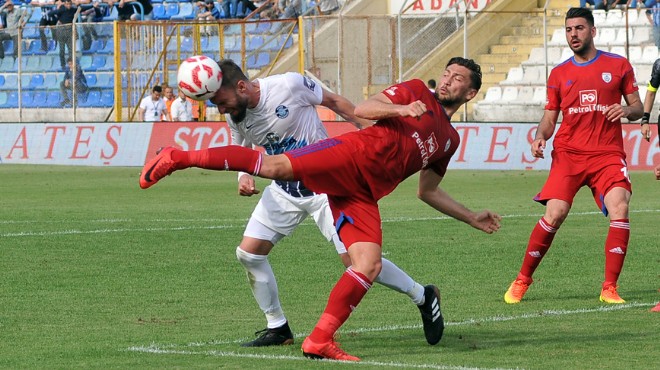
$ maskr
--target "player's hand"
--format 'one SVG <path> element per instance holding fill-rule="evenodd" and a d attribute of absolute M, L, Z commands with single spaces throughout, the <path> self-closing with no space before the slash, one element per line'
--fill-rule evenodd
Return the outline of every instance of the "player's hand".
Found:
<path fill-rule="evenodd" d="M 425 104 L 419 100 L 416 101 L 404 106 L 400 110 L 399 115 L 402 117 L 419 117 L 427 111 L 427 108 Z"/>
<path fill-rule="evenodd" d="M 641 126 L 641 133 L 643 138 L 648 142 L 650 141 L 651 135 L 651 129 L 649 124 L 645 124 Z"/>
<path fill-rule="evenodd" d="M 615 104 L 608 106 L 603 113 L 605 115 L 606 119 L 612 122 L 613 122 L 622 118 L 627 117 L 628 113 L 627 111 L 627 107 L 624 107 L 620 104 Z"/>
<path fill-rule="evenodd" d="M 546 140 L 542 139 L 536 139 L 532 142 L 531 147 L 531 152 L 534 157 L 539 158 L 544 158 L 544 154 L 543 152 L 546 146 Z"/>
<path fill-rule="evenodd" d="M 258 189 L 256 189 L 254 177 L 248 174 L 245 174 L 240 177 L 239 181 L 238 192 L 239 190 L 239 195 L 244 196 L 250 196 L 261 193 Z"/>
<path fill-rule="evenodd" d="M 489 234 L 491 234 L 499 230 L 500 226 L 501 216 L 488 210 L 484 210 L 476 215 L 475 220 L 470 225 Z"/>

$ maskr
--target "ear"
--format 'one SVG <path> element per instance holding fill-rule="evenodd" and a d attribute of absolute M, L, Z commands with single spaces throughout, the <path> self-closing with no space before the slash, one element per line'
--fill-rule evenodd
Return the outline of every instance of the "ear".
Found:
<path fill-rule="evenodd" d="M 472 100 L 477 94 L 478 92 L 479 91 L 473 88 L 470 88 L 467 94 L 466 95 L 465 100 L 466 98 L 466 102 Z"/>

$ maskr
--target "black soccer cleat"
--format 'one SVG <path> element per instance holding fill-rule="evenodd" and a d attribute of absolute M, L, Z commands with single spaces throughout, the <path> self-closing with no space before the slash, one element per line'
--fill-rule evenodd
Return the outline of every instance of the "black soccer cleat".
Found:
<path fill-rule="evenodd" d="M 440 307 L 440 294 L 438 288 L 433 285 L 428 285 L 424 287 L 425 303 L 418 306 L 421 313 L 425 338 L 430 345 L 435 345 L 441 340 L 444 329 L 444 322 Z"/>
<path fill-rule="evenodd" d="M 242 347 L 258 347 L 282 345 L 290 345 L 294 343 L 293 336 L 287 321 L 285 324 L 279 327 L 270 329 L 268 328 L 255 332 L 256 338 L 255 340 L 241 344 Z"/>

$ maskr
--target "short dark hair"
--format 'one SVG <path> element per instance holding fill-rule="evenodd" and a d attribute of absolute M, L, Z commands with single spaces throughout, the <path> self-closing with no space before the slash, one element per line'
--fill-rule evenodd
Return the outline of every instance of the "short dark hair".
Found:
<path fill-rule="evenodd" d="M 237 64 L 233 60 L 229 59 L 224 59 L 218 62 L 218 64 L 221 69 L 223 75 L 222 80 L 221 87 L 230 87 L 235 88 L 240 80 L 249 81 L 248 77 L 245 74 Z"/>
<path fill-rule="evenodd" d="M 480 65 L 473 60 L 461 57 L 452 57 L 447 64 L 447 67 L 451 65 L 456 64 L 467 68 L 471 71 L 470 75 L 471 83 L 471 87 L 477 90 L 480 90 L 482 83 L 482 74 Z"/>
<path fill-rule="evenodd" d="M 152 92 L 155 92 L 162 93 L 162 87 L 159 85 L 157 85 L 153 87 Z"/>
<path fill-rule="evenodd" d="M 566 20 L 574 18 L 584 18 L 591 27 L 595 26 L 594 25 L 594 19 L 593 14 L 591 10 L 587 8 L 577 7 L 573 7 L 568 10 L 566 14 L 565 19 Z"/>
<path fill-rule="evenodd" d="M 437 85 L 436 80 L 434 79 L 430 79 L 427 81 L 427 85 L 431 88 L 435 88 Z"/>

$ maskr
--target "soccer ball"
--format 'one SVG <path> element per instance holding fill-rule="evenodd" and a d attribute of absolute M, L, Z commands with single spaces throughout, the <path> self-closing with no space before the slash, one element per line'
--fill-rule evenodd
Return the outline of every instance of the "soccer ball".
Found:
<path fill-rule="evenodd" d="M 194 56 L 183 61 L 179 67 L 177 75 L 178 84 L 178 88 L 182 90 L 184 94 L 194 100 L 203 101 L 210 99 L 220 88 L 222 80 L 222 72 L 218 64 L 211 58 L 204 56 Z"/>

